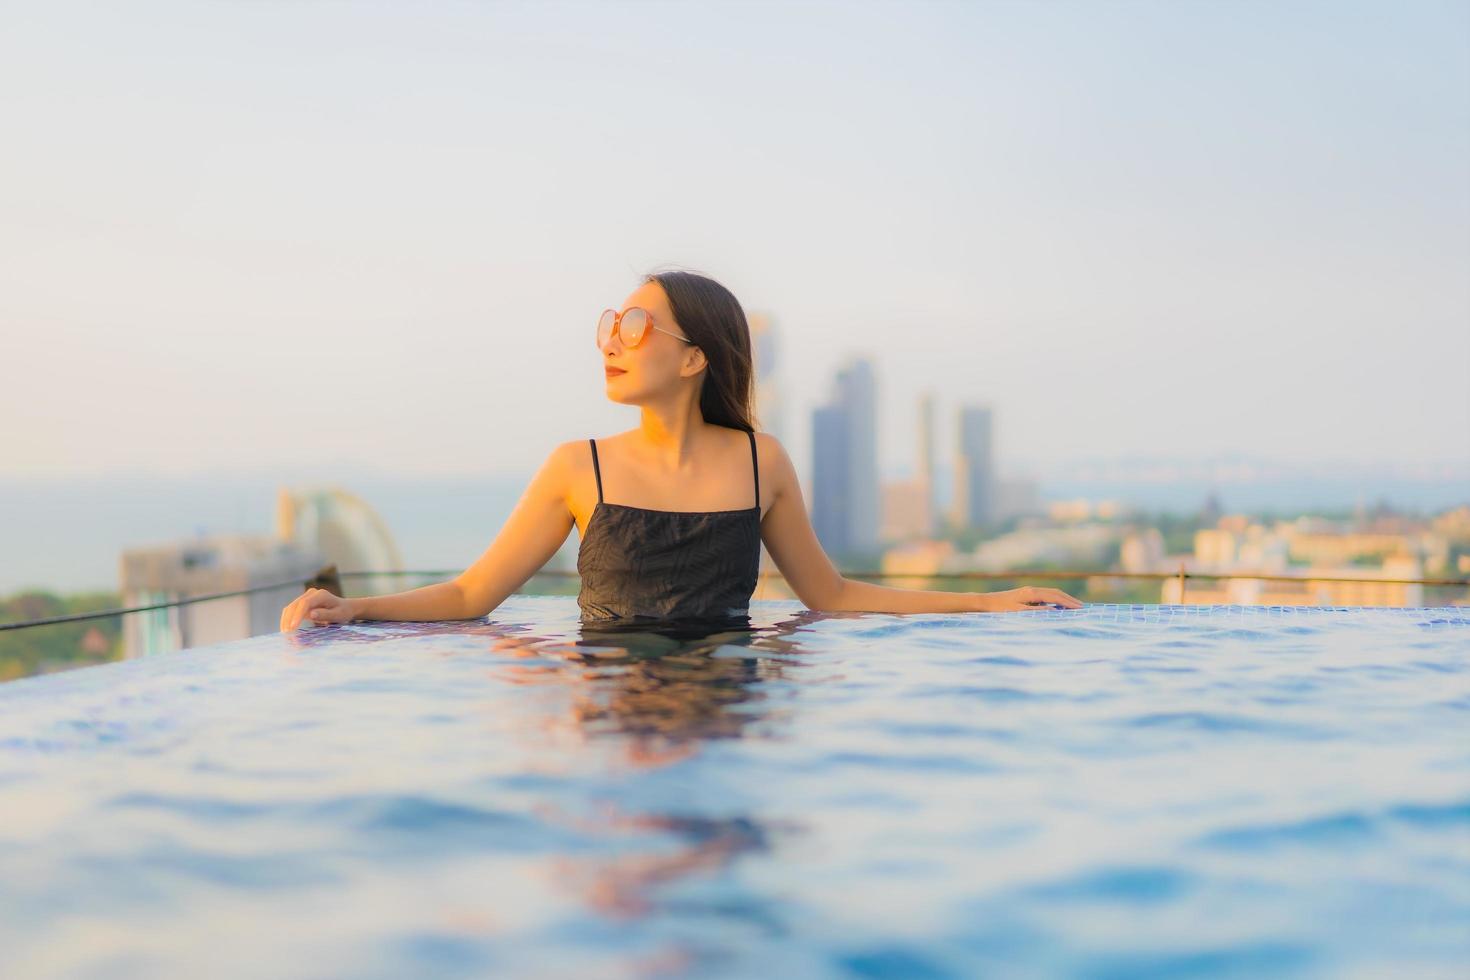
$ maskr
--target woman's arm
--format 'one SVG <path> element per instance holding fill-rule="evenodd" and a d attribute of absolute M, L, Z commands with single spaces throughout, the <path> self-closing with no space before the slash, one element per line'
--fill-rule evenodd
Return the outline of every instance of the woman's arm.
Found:
<path fill-rule="evenodd" d="M 778 440 L 768 433 L 757 433 L 758 453 L 766 463 L 761 477 L 774 488 L 773 501 L 762 521 L 762 538 L 770 555 L 799 600 L 813 611 L 932 612 L 993 612 L 1024 609 L 1051 602 L 1075 609 L 1083 604 L 1060 590 L 1029 587 L 990 593 L 956 592 L 894 588 L 846 578 L 839 573 L 822 548 L 809 519 L 794 466 Z"/>
<path fill-rule="evenodd" d="M 496 537 L 476 561 L 453 580 L 397 594 L 359 599 L 359 618 L 402 620 L 474 619 L 488 614 L 545 565 L 564 543 L 574 524 L 566 498 L 572 451 L 583 443 L 570 442 L 557 445 L 535 474 Z"/>

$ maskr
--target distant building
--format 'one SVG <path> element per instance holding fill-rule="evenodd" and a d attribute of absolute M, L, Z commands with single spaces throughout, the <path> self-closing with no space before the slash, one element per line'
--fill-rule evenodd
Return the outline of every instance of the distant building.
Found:
<path fill-rule="evenodd" d="M 882 519 L 879 535 L 881 543 L 897 542 L 930 537 L 931 519 L 928 503 L 929 485 L 921 478 L 887 482 L 882 486 Z"/>
<path fill-rule="evenodd" d="M 1212 490 L 1206 499 L 1198 515 L 1198 521 L 1203 525 L 1213 525 L 1223 513 L 1223 507 L 1217 492 Z"/>
<path fill-rule="evenodd" d="M 876 383 L 872 364 L 864 358 L 852 358 L 837 372 L 831 402 L 813 412 L 813 479 L 812 522 L 820 543 L 831 556 L 840 557 L 877 550 L 879 540 L 880 508 L 876 437 Z"/>
<path fill-rule="evenodd" d="M 277 496 L 276 535 L 220 534 L 124 550 L 120 559 L 121 588 L 126 606 L 153 605 L 204 594 L 243 591 L 280 583 L 275 589 L 147 611 L 124 617 L 124 656 L 133 657 L 232 640 L 278 631 L 281 611 L 325 565 L 334 565 L 339 572 L 382 572 L 402 569 L 402 560 L 388 528 L 375 511 L 360 498 L 341 488 L 321 487 L 293 490 L 282 488 Z"/>
<path fill-rule="evenodd" d="M 1399 554 L 1415 555 L 1421 548 L 1418 535 L 1365 533 L 1308 533 L 1291 533 L 1289 540 L 1290 554 L 1293 559 L 1316 563 L 1333 564 L 1349 562 L 1356 558 L 1385 558 Z"/>
<path fill-rule="evenodd" d="M 1047 516 L 1052 520 L 1058 522 L 1077 522 L 1091 519 L 1093 515 L 1093 506 L 1091 501 L 1085 498 L 1076 498 L 1071 500 L 1053 501 L 1048 504 L 1046 510 Z"/>
<path fill-rule="evenodd" d="M 877 547 L 880 518 L 879 479 L 877 460 L 877 402 L 876 377 L 872 363 L 864 358 L 853 358 L 837 373 L 836 383 L 838 401 L 846 408 L 851 451 L 851 469 L 849 475 L 852 491 L 852 510 L 853 544 L 860 551 L 872 551 Z"/>
<path fill-rule="evenodd" d="M 1156 527 L 1149 527 L 1127 534 L 1121 543 L 1119 563 L 1123 572 L 1153 572 L 1161 570 L 1165 559 L 1165 544 L 1161 533 Z"/>
<path fill-rule="evenodd" d="M 952 520 L 957 528 L 983 528 L 995 521 L 995 474 L 992 429 L 992 414 L 989 406 L 963 406 L 959 411 L 956 467 Z"/>
<path fill-rule="evenodd" d="M 836 404 L 817 408 L 812 417 L 813 474 L 812 479 L 812 525 L 820 544 L 829 555 L 839 559 L 853 551 L 851 508 L 851 457 L 847 422 L 842 408 Z"/>
<path fill-rule="evenodd" d="M 934 399 L 932 393 L 926 392 L 919 399 L 916 436 L 917 458 L 917 475 L 912 479 L 884 482 L 881 487 L 879 542 L 885 544 L 932 537 L 941 529 L 936 526 L 934 413 Z"/>
<path fill-rule="evenodd" d="M 1432 531 L 1449 542 L 1458 543 L 1470 543 L 1470 505 L 1465 505 L 1442 513 L 1431 522 Z"/>
<path fill-rule="evenodd" d="M 1218 515 L 1214 526 L 1195 531 L 1193 555 L 1178 557 L 1188 572 L 1226 575 L 1184 582 L 1183 601 L 1192 604 L 1226 603 L 1280 605 L 1402 606 L 1423 604 L 1424 586 L 1402 581 L 1371 582 L 1366 579 L 1415 579 L 1425 577 L 1425 559 L 1440 561 L 1445 553 L 1442 539 L 1409 531 L 1402 533 L 1359 533 L 1314 516 L 1278 522 L 1274 529 L 1254 522 L 1244 514 Z M 1161 602 L 1179 603 L 1181 590 L 1178 578 L 1162 582 Z M 1296 582 L 1251 577 L 1251 573 L 1300 577 Z M 1291 560 L 1311 562 L 1307 569 L 1291 568 Z"/>
<path fill-rule="evenodd" d="M 920 397 L 918 427 L 918 480 L 922 486 L 924 510 L 925 536 L 933 535 L 943 530 L 938 527 L 939 505 L 937 499 L 935 417 L 935 401 L 933 393 L 927 391 Z"/>
<path fill-rule="evenodd" d="M 946 540 L 919 539 L 889 549 L 884 553 L 881 563 L 881 571 L 888 575 L 913 577 L 888 579 L 885 584 L 903 588 L 930 588 L 933 584 L 926 584 L 929 577 L 943 573 L 966 570 L 967 564 L 963 556 L 958 554 L 953 543 Z"/>
<path fill-rule="evenodd" d="M 1372 606 L 1404 607 L 1424 605 L 1424 586 L 1407 582 L 1331 581 L 1326 579 L 1355 579 L 1410 579 L 1422 577 L 1422 570 L 1416 558 L 1401 557 L 1385 560 L 1381 568 L 1355 566 L 1313 567 L 1304 573 L 1301 581 L 1276 581 L 1244 577 L 1185 582 L 1182 602 L 1193 604 Z M 1170 604 L 1181 603 L 1179 579 L 1163 579 L 1160 602 Z"/>
<path fill-rule="evenodd" d="M 123 604 L 128 607 L 158 604 L 198 595 L 245 590 L 280 582 L 280 587 L 250 594 L 144 611 L 123 617 L 124 656 L 130 658 L 234 640 L 278 630 L 282 608 L 303 592 L 303 585 L 324 566 L 322 553 L 267 535 L 221 534 L 186 541 L 124 550 L 119 563 Z"/>
<path fill-rule="evenodd" d="M 1201 528 L 1194 533 L 1194 553 L 1202 567 L 1221 569 L 1234 565 L 1237 560 L 1237 545 L 1240 535 L 1234 531 L 1218 528 Z"/>
<path fill-rule="evenodd" d="M 777 378 L 778 361 L 777 340 L 773 322 L 769 314 L 757 312 L 748 314 L 747 321 L 751 335 L 755 390 L 756 427 L 758 431 L 768 432 L 784 443 L 786 438 L 784 420 L 784 404 Z"/>

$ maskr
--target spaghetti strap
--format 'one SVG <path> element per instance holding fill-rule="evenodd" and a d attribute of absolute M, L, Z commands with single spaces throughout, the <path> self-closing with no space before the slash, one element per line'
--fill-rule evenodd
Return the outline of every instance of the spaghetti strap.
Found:
<path fill-rule="evenodd" d="M 756 443 L 753 430 L 749 430 L 748 435 L 750 440 L 754 475 L 756 506 L 757 510 L 760 505 L 758 461 L 756 451 Z"/>
<path fill-rule="evenodd" d="M 603 504 L 603 492 L 600 475 L 600 470 L 596 446 L 595 439 L 588 439 L 591 445 L 591 449 L 598 494 L 598 502 Z"/>

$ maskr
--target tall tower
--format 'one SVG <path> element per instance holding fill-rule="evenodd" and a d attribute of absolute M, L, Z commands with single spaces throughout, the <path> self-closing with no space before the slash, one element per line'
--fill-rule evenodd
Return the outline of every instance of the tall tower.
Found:
<path fill-rule="evenodd" d="M 836 555 L 875 550 L 878 546 L 880 515 L 876 436 L 876 381 L 871 361 L 854 356 L 837 371 L 830 404 L 817 409 L 813 416 L 814 472 L 813 499 L 814 526 L 825 550 Z"/>
<path fill-rule="evenodd" d="M 957 528 L 980 528 L 994 520 L 995 490 L 991 409 L 987 406 L 968 405 L 961 407 L 959 414 L 957 454 L 955 472 L 955 491 L 952 516 Z"/>
<path fill-rule="evenodd" d="M 813 528 L 823 549 L 836 560 L 852 552 L 851 526 L 850 463 L 848 424 L 844 410 L 840 405 L 830 404 L 816 408 L 812 416 L 813 475 L 812 486 L 812 520 Z"/>
<path fill-rule="evenodd" d="M 747 321 L 751 335 L 753 364 L 755 379 L 755 407 L 758 430 L 770 433 L 785 444 L 784 409 L 776 376 L 778 364 L 777 345 L 774 324 L 769 314 L 757 312 L 748 314 Z"/>
<path fill-rule="evenodd" d="M 936 533 L 938 508 L 936 494 L 934 441 L 935 435 L 934 394 L 926 390 L 920 397 L 918 428 L 918 449 L 919 453 L 917 478 L 924 503 L 924 522 L 927 536 Z"/>
<path fill-rule="evenodd" d="M 877 415 L 876 378 L 872 363 L 864 357 L 853 357 L 838 372 L 836 382 L 838 398 L 847 411 L 849 426 L 851 521 L 852 546 L 858 551 L 871 551 L 878 546 L 881 515 L 877 450 Z"/>

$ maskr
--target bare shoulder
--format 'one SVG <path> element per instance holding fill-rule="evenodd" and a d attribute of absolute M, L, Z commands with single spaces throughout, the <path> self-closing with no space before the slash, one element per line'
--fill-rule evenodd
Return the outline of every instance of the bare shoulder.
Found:
<path fill-rule="evenodd" d="M 590 471 L 592 466 L 590 445 L 588 439 L 575 439 L 562 442 L 553 447 L 543 466 L 565 476 L 573 477 L 584 468 Z"/>
<path fill-rule="evenodd" d="M 575 439 L 562 442 L 553 447 L 548 459 L 562 464 L 573 461 L 580 455 L 586 455 L 590 454 L 589 439 Z"/>
<path fill-rule="evenodd" d="M 762 478 L 769 481 L 768 485 L 774 490 L 779 491 L 794 472 L 794 468 L 786 449 L 775 435 L 765 432 L 755 432 L 758 466 Z"/>
<path fill-rule="evenodd" d="M 762 431 L 756 431 L 754 435 L 756 442 L 758 455 L 763 463 L 768 459 L 774 460 L 786 455 L 785 448 L 774 434 Z"/>
<path fill-rule="evenodd" d="M 589 447 L 586 440 L 569 440 L 555 445 L 547 455 L 534 479 L 544 490 L 564 498 L 577 481 L 584 467 L 590 473 L 592 468 Z"/>

